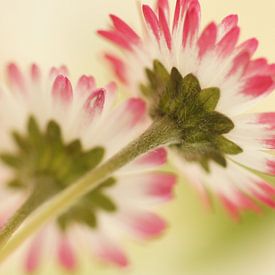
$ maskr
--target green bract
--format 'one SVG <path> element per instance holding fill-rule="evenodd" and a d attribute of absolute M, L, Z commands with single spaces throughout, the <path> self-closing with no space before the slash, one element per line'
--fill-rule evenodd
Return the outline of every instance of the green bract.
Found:
<path fill-rule="evenodd" d="M 195 161 L 200 163 L 206 171 L 209 171 L 209 161 L 212 160 L 224 167 L 226 166 L 225 154 L 237 154 L 242 152 L 242 149 L 237 145 L 223 136 L 235 127 L 231 119 L 215 110 L 220 98 L 220 90 L 215 87 L 210 87 L 205 89 L 201 89 L 199 81 L 193 74 L 189 74 L 183 77 L 176 68 L 172 68 L 170 74 L 160 62 L 155 61 L 152 70 L 146 68 L 146 73 L 148 80 L 148 85 L 141 84 L 141 89 L 144 95 L 148 98 L 151 103 L 150 115 L 155 119 L 166 116 L 170 118 L 177 126 L 181 133 L 181 144 L 171 145 L 188 161 Z"/>
<path fill-rule="evenodd" d="M 104 156 L 104 148 L 100 147 L 91 148 L 90 150 L 83 150 L 80 140 L 75 140 L 68 144 L 64 143 L 59 125 L 53 121 L 48 122 L 44 133 L 39 127 L 35 119 L 31 116 L 27 124 L 27 130 L 25 134 L 21 134 L 17 132 L 12 133 L 14 141 L 16 145 L 16 150 L 11 153 L 1 153 L 1 160 L 14 171 L 14 176 L 12 180 L 6 184 L 11 188 L 23 189 L 28 192 L 32 191 L 41 190 L 48 193 L 50 196 L 62 190 L 82 176 L 87 172 L 95 168 L 102 160 Z M 99 187 L 89 193 L 80 200 L 59 218 L 58 222 L 61 228 L 65 229 L 69 223 L 76 221 L 87 224 L 92 227 L 96 227 L 96 211 L 98 208 L 110 212 L 116 209 L 115 205 L 104 193 L 104 189 L 109 187 L 115 184 L 115 179 L 110 178 Z"/>

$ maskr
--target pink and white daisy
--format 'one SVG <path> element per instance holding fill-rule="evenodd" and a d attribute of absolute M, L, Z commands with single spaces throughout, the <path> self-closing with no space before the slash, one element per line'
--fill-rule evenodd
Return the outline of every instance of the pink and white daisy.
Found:
<path fill-rule="evenodd" d="M 61 191 L 81 176 L 117 152 L 147 127 L 145 102 L 137 98 L 131 98 L 119 105 L 116 101 L 116 86 L 112 83 L 103 88 L 97 88 L 93 77 L 82 76 L 74 88 L 68 77 L 68 73 L 65 67 L 51 69 L 49 75 L 44 75 L 36 65 L 32 65 L 29 72 L 23 74 L 15 64 L 9 64 L 7 68 L 7 85 L 0 90 L 0 126 L 1 186 L 0 221 L 2 225 L 30 194 L 38 189 L 51 195 Z M 121 239 L 126 235 L 134 236 L 138 239 L 147 239 L 160 235 L 166 227 L 165 221 L 154 212 L 153 207 L 172 198 L 175 175 L 154 170 L 166 162 L 166 151 L 162 148 L 157 148 L 125 166 L 100 186 L 86 195 L 51 224 L 42 230 L 28 245 L 27 253 L 24 257 L 24 269 L 30 273 L 36 271 L 42 261 L 49 261 L 53 255 L 66 270 L 73 271 L 78 267 L 78 257 L 77 252 L 90 251 L 104 261 L 120 266 L 126 266 L 129 260 L 121 245 Z"/>
<path fill-rule="evenodd" d="M 190 157 L 183 153 L 179 154 L 174 149 L 170 150 L 171 156 L 181 171 L 185 173 L 198 188 L 205 198 L 207 197 L 206 187 L 218 195 L 222 202 L 234 217 L 238 216 L 240 211 L 247 208 L 258 211 L 258 207 L 254 199 L 275 208 L 275 188 L 261 178 L 243 167 L 247 167 L 268 174 L 275 175 L 275 157 L 268 152 L 275 147 L 275 113 L 244 114 L 260 100 L 270 94 L 274 88 L 275 64 L 269 64 L 265 58 L 252 58 L 258 46 L 258 42 L 254 37 L 239 44 L 240 29 L 238 25 L 238 17 L 234 15 L 229 15 L 218 24 L 211 22 L 201 32 L 200 27 L 200 5 L 198 0 L 177 0 L 173 16 L 170 12 L 168 0 L 158 0 L 155 10 L 146 4 L 142 6 L 143 27 L 145 31 L 145 35 L 140 35 L 126 23 L 115 15 L 111 15 L 112 27 L 108 30 L 97 31 L 100 35 L 120 48 L 122 54 L 115 54 L 109 53 L 104 56 L 110 63 L 117 77 L 135 93 L 145 95 L 154 110 L 155 101 L 162 97 L 167 86 L 161 87 L 162 75 L 167 78 L 173 68 L 177 70 L 183 78 L 192 74 L 198 82 L 201 89 L 207 91 L 210 96 L 212 90 L 216 95 L 213 112 L 226 116 L 232 123 L 232 127 L 223 133 L 222 138 L 226 138 L 227 146 L 234 145 L 235 151 L 219 154 L 219 160 L 206 156 L 201 152 L 197 152 Z M 216 148 L 208 146 L 207 151 L 211 151 Z M 153 86 L 158 86 L 153 95 Z M 192 143 L 193 148 L 197 145 Z M 184 106 L 189 109 L 193 107 Z"/>

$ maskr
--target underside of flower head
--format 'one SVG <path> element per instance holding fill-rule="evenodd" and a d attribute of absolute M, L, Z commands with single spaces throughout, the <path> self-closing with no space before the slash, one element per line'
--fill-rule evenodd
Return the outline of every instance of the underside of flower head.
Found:
<path fill-rule="evenodd" d="M 20 194 L 20 200 L 11 204 L 3 200 L 0 205 L 1 213 L 18 207 L 20 201 L 31 193 L 42 193 L 38 198 L 44 201 L 63 190 L 89 171 L 94 169 L 107 159 L 126 145 L 147 127 L 147 121 L 145 115 L 146 106 L 143 100 L 136 98 L 131 98 L 120 104 L 116 103 L 115 84 L 110 84 L 103 88 L 96 88 L 95 80 L 89 76 L 82 76 L 74 88 L 68 77 L 68 72 L 65 67 L 53 68 L 46 78 L 37 66 L 33 65 L 28 74 L 23 74 L 15 64 L 11 64 L 7 67 L 8 85 L 1 90 L 0 113 L 0 134 L 2 141 L 0 146 L 1 170 L 7 171 L 7 178 L 2 177 L 1 192 L 9 197 Z M 154 170 L 166 162 L 166 151 L 162 148 L 157 148 L 133 161 L 105 181 L 95 189 L 87 194 L 55 220 L 55 229 L 42 237 L 37 236 L 32 242 L 26 257 L 25 267 L 28 272 L 34 272 L 40 264 L 42 245 L 51 233 L 59 237 L 50 245 L 57 246 L 56 254 L 60 264 L 67 270 L 75 270 L 77 266 L 77 250 L 79 238 L 75 243 L 75 228 L 89 239 L 90 248 L 98 258 L 118 266 L 126 266 L 129 258 L 119 244 L 126 232 L 140 239 L 155 237 L 162 233 L 166 226 L 165 221 L 152 211 L 152 206 L 172 198 L 175 177 L 171 174 Z M 13 213 L 6 213 L 6 219 Z"/>
<path fill-rule="evenodd" d="M 275 64 L 269 64 L 265 58 L 254 59 L 253 55 L 258 47 L 258 41 L 254 37 L 239 44 L 240 29 L 238 25 L 238 18 L 235 14 L 227 16 L 218 24 L 211 22 L 201 31 L 200 26 L 200 5 L 198 0 L 177 0 L 173 14 L 171 14 L 168 0 L 158 0 L 154 9 L 147 5 L 142 6 L 143 25 L 146 32 L 144 36 L 140 35 L 124 21 L 115 15 L 111 15 L 112 29 L 97 31 L 101 36 L 115 45 L 121 50 L 122 54 L 106 53 L 105 57 L 111 65 L 117 77 L 134 92 L 145 97 L 149 103 L 151 116 L 154 120 L 166 114 L 177 123 L 182 132 L 182 143 L 172 147 L 171 156 L 177 165 L 191 180 L 206 198 L 205 186 L 218 194 L 222 202 L 235 218 L 241 210 L 249 208 L 255 211 L 253 198 L 274 208 L 274 188 L 263 180 L 243 167 L 274 175 L 274 156 L 267 151 L 274 148 L 275 134 L 273 124 L 274 114 L 242 114 L 274 89 L 275 77 Z M 188 169 L 199 172 L 188 173 Z"/>
<path fill-rule="evenodd" d="M 227 117 L 215 110 L 220 97 L 220 92 L 218 88 L 211 87 L 202 90 L 196 77 L 190 74 L 183 78 L 175 67 L 172 69 L 170 75 L 160 62 L 155 61 L 153 70 L 146 69 L 148 79 L 150 83 L 148 86 L 142 85 L 141 89 L 151 102 L 151 115 L 153 119 L 158 119 L 163 116 L 168 116 L 171 120 L 176 122 L 177 127 L 181 129 L 181 143 L 173 146 L 187 161 L 197 162 L 201 164 L 204 169 L 209 172 L 209 161 L 213 161 L 226 168 L 226 163 L 225 154 L 237 154 L 242 152 L 241 148 L 233 142 L 225 138 L 223 135 L 231 131 L 234 127 L 233 122 Z"/>

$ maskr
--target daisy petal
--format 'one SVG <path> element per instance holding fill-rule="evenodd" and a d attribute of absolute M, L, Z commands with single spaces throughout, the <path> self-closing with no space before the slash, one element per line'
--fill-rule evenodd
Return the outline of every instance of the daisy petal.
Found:
<path fill-rule="evenodd" d="M 143 5 L 142 8 L 144 16 L 145 19 L 148 26 L 158 41 L 160 40 L 160 27 L 157 16 L 156 15 L 152 9 L 147 5 Z"/>
<path fill-rule="evenodd" d="M 42 245 L 43 239 L 40 233 L 36 238 L 32 241 L 27 253 L 27 256 L 25 260 L 25 269 L 27 273 L 33 273 L 36 271 L 40 264 L 42 251 Z"/>
<path fill-rule="evenodd" d="M 239 74 L 243 75 L 244 74 L 246 69 L 248 65 L 250 60 L 250 56 L 249 53 L 245 52 L 242 52 L 234 58 L 233 62 L 232 67 L 228 75 L 231 76 L 235 74 L 241 73 Z"/>
<path fill-rule="evenodd" d="M 148 172 L 141 175 L 138 169 L 137 171 L 132 172 L 123 171 L 117 174 L 117 181 L 119 182 L 119 186 L 115 189 L 111 191 L 112 196 L 117 198 L 119 201 L 119 196 L 124 193 L 124 194 L 128 194 L 128 197 L 125 196 L 124 202 L 119 202 L 122 208 L 145 207 L 149 205 L 159 204 L 161 202 L 167 201 L 171 200 L 174 196 L 173 190 L 176 182 L 176 176 L 170 173 L 160 172 Z"/>
<path fill-rule="evenodd" d="M 157 0 L 157 5 L 156 3 L 157 9 L 161 9 L 165 11 L 167 10 L 169 13 L 169 5 L 168 0 Z"/>
<path fill-rule="evenodd" d="M 126 66 L 125 65 L 123 61 L 119 58 L 113 55 L 109 54 L 105 54 L 105 58 L 111 65 L 115 74 L 120 81 L 125 84 L 127 84 Z"/>
<path fill-rule="evenodd" d="M 89 76 L 83 75 L 78 81 L 76 89 L 77 91 L 77 93 L 81 94 L 83 96 L 87 96 L 91 94 L 94 90 L 96 85 L 95 80 L 92 76 Z"/>
<path fill-rule="evenodd" d="M 225 57 L 231 54 L 235 47 L 239 38 L 240 31 L 239 27 L 234 27 L 228 32 L 227 32 L 219 42 L 216 47 L 217 47 L 217 52 L 223 57 Z"/>
<path fill-rule="evenodd" d="M 58 256 L 59 262 L 65 269 L 69 271 L 73 271 L 75 270 L 77 265 L 75 253 L 69 241 L 66 237 L 62 237 L 58 246 Z"/>
<path fill-rule="evenodd" d="M 142 239 L 149 239 L 160 235 L 165 229 L 167 225 L 166 224 L 163 219 L 156 215 L 151 213 L 128 213 L 130 214 L 125 214 L 124 218 L 125 220 L 133 231 Z"/>
<path fill-rule="evenodd" d="M 41 72 L 39 68 L 36 64 L 32 64 L 30 68 L 30 71 L 31 79 L 33 82 L 34 83 L 39 83 L 41 79 Z"/>
<path fill-rule="evenodd" d="M 255 76 L 248 79 L 247 80 L 241 92 L 248 96 L 253 97 L 258 97 L 269 92 L 270 92 L 270 88 L 272 87 L 273 83 L 273 79 L 269 76 Z"/>
<path fill-rule="evenodd" d="M 53 84 L 52 89 L 52 93 L 53 97 L 59 101 L 64 103 L 67 104 L 71 102 L 73 97 L 72 86 L 70 80 L 66 77 L 62 75 L 58 75 L 60 76 L 57 76 Z"/>
<path fill-rule="evenodd" d="M 167 159 L 167 153 L 165 148 L 159 148 L 144 154 L 146 155 L 142 156 L 135 161 L 134 162 L 135 165 L 142 165 L 148 166 L 146 165 L 152 166 L 161 165 L 165 163 Z"/>
<path fill-rule="evenodd" d="M 197 36 L 199 28 L 200 18 L 200 7 L 198 2 L 196 1 L 195 1 L 191 8 L 188 10 L 185 19 L 183 33 L 183 47 L 187 47 L 186 46 L 189 42 L 191 46 L 193 42 L 193 41 Z"/>
<path fill-rule="evenodd" d="M 245 166 L 261 172 L 267 173 L 268 174 L 275 175 L 275 157 L 265 152 L 260 151 L 256 154 L 252 151 L 245 150 L 244 152 L 237 155 L 232 156 L 229 158 Z"/>
<path fill-rule="evenodd" d="M 164 38 L 165 38 L 168 49 L 172 50 L 171 49 L 171 45 L 172 41 L 171 35 L 168 24 L 165 14 L 162 8 L 160 8 L 159 11 L 159 19 L 160 27 L 162 31 L 163 35 L 164 33 Z"/>
<path fill-rule="evenodd" d="M 59 68 L 53 67 L 51 69 L 49 73 L 50 78 L 53 79 L 54 79 L 59 75 L 67 76 L 68 77 L 69 75 L 68 68 L 64 65 L 60 66 Z"/>
<path fill-rule="evenodd" d="M 238 50 L 236 51 L 244 52 L 248 52 L 250 55 L 251 56 L 254 54 L 258 47 L 259 42 L 258 41 L 256 38 L 251 38 L 244 42 L 239 46 L 238 45 Z"/>
<path fill-rule="evenodd" d="M 140 39 L 136 32 L 127 24 L 122 20 L 118 17 L 114 15 L 110 15 L 112 21 L 115 28 L 122 34 L 127 37 L 132 44 L 136 44 L 138 43 Z"/>
<path fill-rule="evenodd" d="M 84 105 L 84 108 L 87 113 L 88 113 L 90 118 L 92 118 L 96 115 L 100 114 L 102 111 L 104 106 L 105 98 L 105 91 L 104 89 L 101 89 L 94 91 L 87 99 Z"/>
<path fill-rule="evenodd" d="M 237 26 L 238 22 L 238 16 L 234 14 L 230 15 L 228 15 L 228 16 L 224 18 L 219 26 L 219 37 L 222 37 L 228 34 L 231 30 Z"/>
<path fill-rule="evenodd" d="M 98 245 L 97 246 L 95 250 L 96 256 L 105 262 L 113 264 L 119 267 L 125 267 L 129 265 L 128 259 L 126 255 L 123 250 L 122 250 L 116 245 L 110 241 L 109 241 L 105 238 L 99 237 Z"/>
<path fill-rule="evenodd" d="M 180 15 L 182 7 L 182 5 L 183 1 L 181 0 L 177 0 L 176 3 L 174 15 L 173 28 L 173 33 L 175 29 L 177 29 L 179 22 Z"/>
<path fill-rule="evenodd" d="M 8 80 L 10 85 L 13 90 L 24 94 L 25 92 L 26 94 L 26 83 L 24 78 L 21 72 L 17 66 L 16 64 L 12 63 L 7 66 L 7 74 Z"/>
<path fill-rule="evenodd" d="M 99 30 L 97 33 L 101 36 L 110 41 L 118 46 L 131 51 L 132 49 L 130 42 L 127 40 L 125 36 L 124 36 L 120 33 L 116 31 L 111 31 Z"/>
<path fill-rule="evenodd" d="M 274 113 L 262 113 L 258 114 L 257 113 L 253 114 L 248 114 L 240 115 L 233 117 L 233 119 L 235 126 L 231 132 L 226 135 L 226 137 L 233 141 L 240 146 L 245 150 L 249 150 L 253 152 L 255 150 L 259 151 L 257 150 L 273 149 L 274 147 L 275 132 L 274 131 L 275 127 L 273 127 L 274 121 L 273 122 Z M 249 135 L 246 134 L 249 132 Z"/>
<path fill-rule="evenodd" d="M 201 57 L 204 56 L 205 53 L 210 50 L 213 49 L 216 42 L 217 34 L 217 27 L 215 23 L 210 23 L 205 29 L 202 33 L 198 41 L 199 52 L 199 56 Z"/>

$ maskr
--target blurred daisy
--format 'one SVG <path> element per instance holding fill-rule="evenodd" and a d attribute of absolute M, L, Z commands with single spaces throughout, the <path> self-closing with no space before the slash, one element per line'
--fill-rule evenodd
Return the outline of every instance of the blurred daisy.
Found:
<path fill-rule="evenodd" d="M 178 0 L 172 17 L 167 0 L 158 0 L 155 11 L 148 5 L 142 5 L 143 28 L 145 33 L 142 37 L 126 23 L 115 15 L 111 15 L 112 25 L 111 29 L 97 31 L 100 35 L 120 48 L 123 55 L 106 54 L 106 59 L 110 62 L 117 77 L 135 93 L 143 95 L 150 103 L 150 114 L 154 120 L 167 115 L 185 130 L 182 144 L 171 147 L 171 157 L 180 170 L 186 174 L 197 187 L 205 199 L 208 199 L 207 188 L 216 193 L 230 213 L 236 218 L 242 209 L 260 210 L 254 199 L 258 200 L 271 207 L 275 207 L 275 188 L 244 167 L 275 175 L 275 158 L 267 151 L 275 148 L 275 113 L 243 114 L 260 100 L 270 94 L 274 87 L 275 64 L 269 64 L 265 58 L 252 59 L 259 42 L 254 38 L 238 43 L 240 31 L 237 15 L 229 15 L 218 24 L 211 22 L 200 32 L 200 6 L 198 0 Z"/>
<path fill-rule="evenodd" d="M 95 80 L 89 76 L 82 76 L 74 89 L 70 81 L 65 67 L 53 68 L 48 76 L 43 76 L 38 67 L 33 64 L 28 73 L 23 74 L 15 64 L 10 64 L 7 68 L 8 85 L 0 91 L 0 128 L 1 186 L 0 221 L 2 225 L 12 213 L 32 193 L 34 204 L 39 204 L 66 187 L 118 151 L 128 143 L 147 126 L 145 104 L 141 99 L 131 98 L 120 104 L 116 103 L 115 85 L 111 83 L 104 88 L 96 88 Z M 46 228 L 32 240 L 25 257 L 25 270 L 33 273 L 38 267 L 44 253 L 48 262 L 51 255 L 56 255 L 59 262 L 64 268 L 71 271 L 77 268 L 77 251 L 89 250 L 101 259 L 119 266 L 127 266 L 128 259 L 120 244 L 120 239 L 129 233 L 139 239 L 155 237 L 162 233 L 166 226 L 165 221 L 153 212 L 154 205 L 169 200 L 172 196 L 175 177 L 168 173 L 152 170 L 166 162 L 166 153 L 164 149 L 157 148 L 129 164 L 84 197 L 62 215 L 51 225 Z M 52 252 L 42 249 L 48 247 Z"/>

